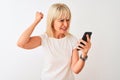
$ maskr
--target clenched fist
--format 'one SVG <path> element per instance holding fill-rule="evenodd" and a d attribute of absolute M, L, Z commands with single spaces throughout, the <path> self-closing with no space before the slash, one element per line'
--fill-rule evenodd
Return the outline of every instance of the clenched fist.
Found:
<path fill-rule="evenodd" d="M 40 21 L 43 17 L 43 13 L 39 12 L 36 12 L 35 20 L 36 22 L 40 22 Z"/>

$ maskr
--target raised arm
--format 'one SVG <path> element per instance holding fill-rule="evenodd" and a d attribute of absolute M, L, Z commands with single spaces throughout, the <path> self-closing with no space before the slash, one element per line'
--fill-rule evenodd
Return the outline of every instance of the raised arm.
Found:
<path fill-rule="evenodd" d="M 17 45 L 22 48 L 27 49 L 32 49 L 37 47 L 41 45 L 41 38 L 38 36 L 31 36 L 32 33 L 37 25 L 41 20 L 43 18 L 43 14 L 40 12 L 36 12 L 36 16 L 34 22 L 23 32 L 17 42 Z"/>

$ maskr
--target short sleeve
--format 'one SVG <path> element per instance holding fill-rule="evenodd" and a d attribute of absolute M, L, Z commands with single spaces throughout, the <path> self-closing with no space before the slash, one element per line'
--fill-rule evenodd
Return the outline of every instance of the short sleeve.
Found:
<path fill-rule="evenodd" d="M 45 45 L 45 42 L 47 38 L 47 34 L 45 33 L 41 34 L 40 36 L 42 40 L 41 44 L 42 42 L 42 46 Z"/>
<path fill-rule="evenodd" d="M 77 42 L 79 40 L 75 37 L 77 36 L 71 35 L 70 39 L 71 41 L 72 47 L 74 50 L 77 46 Z"/>

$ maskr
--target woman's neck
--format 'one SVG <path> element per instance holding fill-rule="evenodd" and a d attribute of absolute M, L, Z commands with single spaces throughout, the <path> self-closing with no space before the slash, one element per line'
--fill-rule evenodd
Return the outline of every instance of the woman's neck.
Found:
<path fill-rule="evenodd" d="M 66 37 L 65 36 L 65 34 L 54 34 L 54 37 L 58 39 Z"/>

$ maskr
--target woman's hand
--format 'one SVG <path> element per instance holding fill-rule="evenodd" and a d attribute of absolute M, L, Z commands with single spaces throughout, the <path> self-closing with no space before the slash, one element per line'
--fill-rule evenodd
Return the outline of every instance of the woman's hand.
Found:
<path fill-rule="evenodd" d="M 41 12 L 36 12 L 35 21 L 35 22 L 39 23 L 37 22 L 41 22 L 40 21 L 43 17 L 43 13 Z"/>
<path fill-rule="evenodd" d="M 78 45 L 77 49 L 81 50 L 83 55 L 87 55 L 88 52 L 91 47 L 91 44 L 90 39 L 88 35 L 86 35 L 87 39 L 87 42 L 81 39 L 78 43 Z M 84 44 L 81 44 L 82 43 Z"/>

